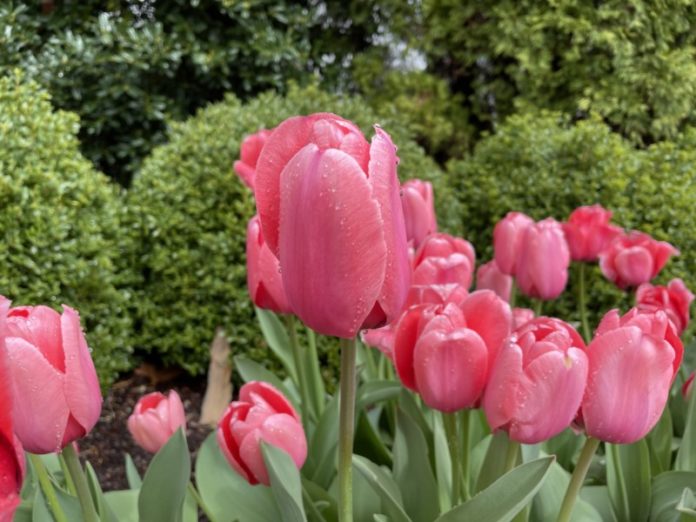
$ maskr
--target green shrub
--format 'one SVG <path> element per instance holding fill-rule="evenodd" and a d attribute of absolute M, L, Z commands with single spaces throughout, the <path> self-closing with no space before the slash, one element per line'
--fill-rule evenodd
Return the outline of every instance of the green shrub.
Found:
<path fill-rule="evenodd" d="M 76 135 L 80 126 L 75 114 L 52 110 L 49 97 L 36 83 L 24 81 L 20 74 L 0 78 L 0 226 L 4 239 L 0 253 L 0 292 L 12 299 L 15 305 L 41 303 L 58 308 L 63 302 L 79 309 L 102 384 L 107 385 L 118 372 L 129 367 L 129 339 L 131 323 L 128 311 L 128 296 L 121 288 L 132 281 L 127 271 L 117 271 L 115 263 L 124 247 L 121 224 L 122 203 L 118 193 L 105 176 L 94 170 L 91 163 L 80 154 Z"/>
<path fill-rule="evenodd" d="M 138 298 L 141 330 L 139 345 L 161 357 L 166 364 L 179 364 L 195 374 L 204 370 L 209 344 L 217 326 L 225 327 L 235 353 L 247 353 L 258 359 L 267 359 L 246 289 L 245 245 L 246 223 L 254 212 L 253 197 L 237 178 L 232 169 L 233 161 L 238 158 L 240 142 L 244 136 L 261 128 L 273 127 L 289 116 L 320 111 L 332 111 L 355 121 L 371 137 L 371 124 L 378 122 L 391 133 L 399 149 L 401 178 L 418 177 L 433 180 L 441 205 L 441 223 L 453 223 L 456 209 L 444 184 L 444 175 L 411 139 L 406 129 L 393 120 L 379 118 L 358 98 L 330 96 L 313 87 L 303 89 L 291 88 L 287 98 L 267 93 L 244 105 L 236 98 L 228 96 L 225 101 L 205 108 L 185 123 L 173 125 L 169 143 L 155 149 L 133 181 L 128 200 L 142 235 L 142 267 L 145 278 L 144 286 Z"/>

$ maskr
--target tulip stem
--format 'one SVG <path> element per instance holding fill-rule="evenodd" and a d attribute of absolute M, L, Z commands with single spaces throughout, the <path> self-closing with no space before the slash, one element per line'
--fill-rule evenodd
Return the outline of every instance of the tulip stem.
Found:
<path fill-rule="evenodd" d="M 356 339 L 341 339 L 340 344 L 341 355 L 340 378 L 339 446 L 338 465 L 339 495 L 339 522 L 353 522 L 352 473 L 352 460 L 355 423 L 356 375 Z"/>
<path fill-rule="evenodd" d="M 535 317 L 540 317 L 542 313 L 543 301 L 540 299 L 535 299 L 534 306 Z"/>
<path fill-rule="evenodd" d="M 585 283 L 585 263 L 580 261 L 579 272 L 579 303 L 582 326 L 583 334 L 585 342 L 588 343 L 591 341 L 591 335 L 587 315 Z"/>
<path fill-rule="evenodd" d="M 469 440 L 470 436 L 470 418 L 471 412 L 469 409 L 465 409 L 460 412 L 461 446 L 461 461 L 462 483 L 462 497 L 465 502 L 470 498 L 469 483 L 469 448 L 470 444 Z"/>
<path fill-rule="evenodd" d="M 77 454 L 72 444 L 68 444 L 62 451 L 69 472 L 75 485 L 83 516 L 85 522 L 97 522 L 98 518 L 92 497 L 89 490 L 87 480 Z"/>
<path fill-rule="evenodd" d="M 77 496 L 77 491 L 74 484 L 69 472 L 64 456 L 59 452 L 58 456 L 61 468 L 62 469 L 66 484 L 69 493 L 74 496 Z"/>
<path fill-rule="evenodd" d="M 306 370 L 302 355 L 301 348 L 298 341 L 295 323 L 295 317 L 291 314 L 285 315 L 286 328 L 288 333 L 294 360 L 295 368 L 298 382 L 297 383 L 300 394 L 301 404 L 300 404 L 303 422 L 307 423 L 311 415 L 312 411 L 309 400 L 307 387 Z"/>
<path fill-rule="evenodd" d="M 594 455 L 601 441 L 592 437 L 588 437 L 583 448 L 567 489 L 558 515 L 557 522 L 569 522 L 575 502 L 581 488 Z"/>
<path fill-rule="evenodd" d="M 314 404 L 315 413 L 317 419 L 321 418 L 324 408 L 325 397 L 319 359 L 317 349 L 316 338 L 316 334 L 311 328 L 307 327 L 308 350 L 310 369 L 312 375 L 312 379 L 316 380 L 315 384 L 312 388 L 312 397 Z"/>
<path fill-rule="evenodd" d="M 515 282 L 514 278 L 512 278 L 509 303 L 511 309 L 515 307 L 516 300 L 517 296 L 517 286 Z"/>
<path fill-rule="evenodd" d="M 188 486 L 188 490 L 196 502 L 210 522 L 216 522 L 216 518 L 212 514 L 207 508 L 201 496 L 195 487 L 192 481 L 189 481 Z"/>
<path fill-rule="evenodd" d="M 443 413 L 443 422 L 449 450 L 451 463 L 452 485 L 451 489 L 452 493 L 451 498 L 453 507 L 459 503 L 459 496 L 461 488 L 460 481 L 461 476 L 460 469 L 460 455 L 457 420 L 457 413 Z"/>
<path fill-rule="evenodd" d="M 520 448 L 520 443 L 516 441 L 512 440 L 508 438 L 508 442 L 507 446 L 505 468 L 505 473 L 513 469 L 516 465 Z"/>
<path fill-rule="evenodd" d="M 68 522 L 67 518 L 62 510 L 52 483 L 47 471 L 40 457 L 34 454 L 29 454 L 30 460 L 38 478 L 41 489 L 56 522 Z"/>

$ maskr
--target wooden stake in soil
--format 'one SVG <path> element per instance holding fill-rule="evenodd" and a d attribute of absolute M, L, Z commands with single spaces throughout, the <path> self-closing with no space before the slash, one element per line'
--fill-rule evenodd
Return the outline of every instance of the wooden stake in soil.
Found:
<path fill-rule="evenodd" d="M 232 386 L 231 379 L 232 369 L 230 361 L 231 349 L 222 328 L 218 328 L 210 349 L 210 360 L 207 381 L 207 385 L 201 409 L 200 423 L 215 426 L 224 412 L 232 398 Z"/>

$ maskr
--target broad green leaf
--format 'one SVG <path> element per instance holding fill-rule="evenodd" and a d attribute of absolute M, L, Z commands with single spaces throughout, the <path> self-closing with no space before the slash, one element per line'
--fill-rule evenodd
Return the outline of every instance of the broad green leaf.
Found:
<path fill-rule="evenodd" d="M 270 383 L 280 391 L 292 402 L 294 407 L 299 410 L 299 398 L 295 389 L 291 389 L 287 386 L 275 375 L 261 365 L 251 360 L 244 356 L 236 356 L 234 359 L 234 366 L 239 374 L 245 382 L 256 381 L 262 381 Z"/>
<path fill-rule="evenodd" d="M 591 486 L 585 486 L 581 488 L 580 497 L 586 504 L 598 512 L 599 516 L 597 519 L 603 522 L 617 522 L 616 518 L 609 494 L 608 489 L 606 485 L 595 485 Z"/>
<path fill-rule="evenodd" d="M 280 511 L 282 522 L 306 522 L 306 516 L 304 510 L 302 498 L 302 486 L 299 471 L 291 457 L 283 450 L 274 446 L 261 442 L 261 448 L 265 464 L 269 474 L 271 491 Z"/>
<path fill-rule="evenodd" d="M 475 491 L 478 492 L 483 490 L 493 483 L 497 479 L 502 476 L 505 470 L 506 462 L 506 454 L 509 440 L 506 433 L 501 431 L 493 435 L 491 439 L 478 475 Z"/>
<path fill-rule="evenodd" d="M 316 418 L 320 417 L 324 410 L 326 399 L 326 392 L 320 366 L 316 344 L 316 336 L 314 331 L 307 327 L 308 349 L 304 351 L 307 371 L 307 383 Z"/>
<path fill-rule="evenodd" d="M 435 458 L 435 464 L 437 480 L 439 502 L 441 512 L 448 511 L 451 507 L 452 469 L 450 455 L 441 415 L 434 418 L 433 431 L 433 435 Z M 472 456 L 473 450 L 470 454 Z"/>
<path fill-rule="evenodd" d="M 675 471 L 696 471 L 696 393 L 692 393 L 688 402 L 688 408 L 685 423 L 684 433 L 678 450 L 674 466 Z"/>
<path fill-rule="evenodd" d="M 102 522 L 119 522 L 115 515 L 111 510 L 104 497 L 104 494 L 95 471 L 90 462 L 87 462 L 85 466 L 85 473 L 87 478 L 88 484 L 93 501 L 99 517 Z"/>
<path fill-rule="evenodd" d="M 69 495 L 59 488 L 55 488 L 56 495 L 61 508 L 67 519 L 71 522 L 81 522 L 83 518 L 79 502 L 77 498 Z M 32 522 L 53 522 L 53 517 L 43 495 L 41 489 L 37 487 L 32 504 Z"/>
<path fill-rule="evenodd" d="M 293 357 L 291 344 L 285 327 L 277 316 L 273 312 L 256 307 L 256 313 L 261 331 L 269 347 L 283 365 L 295 383 L 298 383 L 298 376 Z"/>
<path fill-rule="evenodd" d="M 139 489 L 142 484 L 142 480 L 133 460 L 130 454 L 125 454 L 125 464 L 126 476 L 130 489 Z"/>
<path fill-rule="evenodd" d="M 425 436 L 429 446 L 430 447 L 432 443 L 432 431 L 431 426 L 423 412 L 423 410 L 417 403 L 413 393 L 407 390 L 402 387 L 399 397 L 399 407 L 409 414 L 414 421 L 419 425 L 419 427 Z"/>
<path fill-rule="evenodd" d="M 107 503 L 108 503 L 118 522 L 139 522 L 138 513 L 138 503 L 139 489 L 130 489 L 126 490 L 107 492 L 104 496 Z"/>
<path fill-rule="evenodd" d="M 382 468 L 360 456 L 354 454 L 353 459 L 354 467 L 367 481 L 382 500 L 383 511 L 389 518 L 393 522 L 410 522 L 411 520 L 405 512 L 403 506 L 403 501 L 397 485 L 394 482 L 390 474 Z"/>
<path fill-rule="evenodd" d="M 335 473 L 336 463 L 335 464 L 338 435 L 339 421 L 339 405 L 337 395 L 335 395 L 326 407 L 322 416 L 311 438 L 311 442 L 308 449 L 308 460 L 311 463 L 305 463 L 305 470 L 312 480 L 324 488 L 328 488 Z"/>
<path fill-rule="evenodd" d="M 633 444 L 606 444 L 605 448 L 607 460 L 607 483 L 610 497 L 617 516 L 619 520 L 643 521 L 648 519 L 650 507 L 651 479 L 649 451 L 645 440 L 641 440 Z"/>
<path fill-rule="evenodd" d="M 670 469 L 672 455 L 673 427 L 670 410 L 669 408 L 665 408 L 659 421 L 646 438 L 650 456 L 651 470 L 653 475 L 657 475 Z"/>
<path fill-rule="evenodd" d="M 377 381 L 369 381 L 360 386 L 358 390 L 356 403 L 357 403 L 356 409 L 359 411 L 372 404 L 379 402 L 397 398 L 403 389 L 403 387 L 400 383 L 392 381 L 386 381 L 381 380 Z"/>
<path fill-rule="evenodd" d="M 362 455 L 378 465 L 384 465 L 388 467 L 392 465 L 392 455 L 377 431 L 375 427 L 370 421 L 364 410 L 359 410 L 357 414 L 357 423 L 354 442 L 354 453 Z"/>
<path fill-rule="evenodd" d="M 309 520 L 316 520 L 323 522 L 323 519 L 330 520 L 338 520 L 337 502 L 335 498 L 325 489 L 304 477 L 301 477 L 303 488 L 314 505 L 316 509 L 321 514 L 321 518 L 313 517 L 313 509 L 305 501 L 305 506 Z"/>
<path fill-rule="evenodd" d="M 574 458 L 583 446 L 586 438 L 582 435 L 577 435 L 571 428 L 567 428 L 556 436 L 542 443 L 541 446 L 544 452 L 550 455 L 555 455 L 559 465 L 568 470 L 573 468 Z"/>
<path fill-rule="evenodd" d="M 690 488 L 685 488 L 682 493 L 680 500 L 676 508 L 677 511 L 681 513 L 681 522 L 692 522 L 696 521 L 696 497 Z"/>
<path fill-rule="evenodd" d="M 680 520 L 680 514 L 676 509 L 685 488 L 689 488 L 696 492 L 696 472 L 674 471 L 668 471 L 657 476 L 653 479 L 652 488 L 650 522 L 675 522 Z"/>
<path fill-rule="evenodd" d="M 355 521 L 368 521 L 372 519 L 375 514 L 384 514 L 383 502 L 380 495 L 373 486 L 363 474 L 358 472 L 354 464 L 352 473 L 353 481 L 353 512 Z M 336 498 L 338 498 L 338 481 L 336 477 L 331 490 Z M 333 521 L 339 520 L 337 516 Z"/>

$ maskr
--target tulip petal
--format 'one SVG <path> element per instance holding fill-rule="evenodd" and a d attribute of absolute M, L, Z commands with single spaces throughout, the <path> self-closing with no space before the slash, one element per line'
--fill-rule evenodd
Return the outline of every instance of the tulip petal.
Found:
<path fill-rule="evenodd" d="M 508 425 L 514 417 L 518 406 L 517 400 L 522 368 L 523 355 L 519 346 L 511 342 L 506 342 L 495 360 L 492 367 L 482 403 L 489 424 L 493 432 Z"/>
<path fill-rule="evenodd" d="M 616 256 L 614 261 L 618 272 L 622 277 L 625 286 L 635 286 L 648 281 L 653 277 L 654 262 L 652 257 L 648 250 L 642 247 L 631 247 L 619 252 Z"/>
<path fill-rule="evenodd" d="M 419 327 L 422 311 L 427 305 L 421 305 L 410 308 L 400 319 L 396 328 L 393 353 L 394 357 L 394 364 L 398 375 L 402 383 L 405 387 L 414 391 L 417 391 L 414 366 L 414 351 L 419 332 Z"/>
<path fill-rule="evenodd" d="M 28 310 L 26 317 L 22 316 L 15 319 L 11 310 L 8 320 L 8 335 L 14 337 L 22 337 L 35 346 L 56 369 L 61 372 L 65 372 L 65 364 L 62 346 L 60 319 L 60 314 L 51 308 L 40 305 L 40 306 L 15 309 L 23 311 Z"/>
<path fill-rule="evenodd" d="M 241 459 L 239 453 L 239 449 L 236 442 L 232 441 L 228 426 L 221 426 L 216 433 L 216 437 L 218 445 L 226 458 L 235 471 L 246 480 L 252 484 L 256 484 L 257 482 Z"/>
<path fill-rule="evenodd" d="M 489 360 L 492 365 L 503 342 L 511 332 L 512 322 L 512 313 L 508 304 L 496 295 L 492 290 L 480 290 L 472 293 L 462 303 L 461 308 L 466 320 L 467 327 L 477 332 L 484 341 L 489 351 Z"/>
<path fill-rule="evenodd" d="M 299 421 L 300 416 L 289 401 L 285 397 L 282 393 L 269 383 L 261 381 L 251 381 L 242 386 L 240 392 L 239 401 L 250 403 L 256 405 L 268 405 L 269 412 L 287 414 Z"/>
<path fill-rule="evenodd" d="M 262 439 L 267 443 L 282 449 L 292 458 L 296 466 L 300 469 L 306 460 L 307 454 L 307 444 L 305 435 L 301 424 L 297 420 L 290 416 L 285 414 L 276 414 L 268 417 L 264 422 L 261 428 Z"/>

